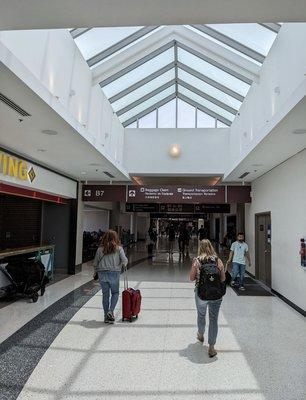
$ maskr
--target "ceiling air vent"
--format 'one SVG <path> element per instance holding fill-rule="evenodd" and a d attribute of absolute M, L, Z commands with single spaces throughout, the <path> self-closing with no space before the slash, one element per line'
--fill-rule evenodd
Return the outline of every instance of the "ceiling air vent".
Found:
<path fill-rule="evenodd" d="M 19 115 L 24 116 L 30 116 L 30 114 L 24 110 L 19 106 L 11 100 L 4 95 L 5 94 L 0 93 L 0 101 L 1 101 L 18 113 Z"/>
<path fill-rule="evenodd" d="M 243 173 L 240 177 L 239 175 L 239 179 L 242 179 L 246 177 L 250 172 L 247 172 Z"/>
<path fill-rule="evenodd" d="M 115 178 L 115 176 L 114 176 L 110 173 L 106 171 L 103 171 L 105 175 L 106 175 L 110 178 Z"/>

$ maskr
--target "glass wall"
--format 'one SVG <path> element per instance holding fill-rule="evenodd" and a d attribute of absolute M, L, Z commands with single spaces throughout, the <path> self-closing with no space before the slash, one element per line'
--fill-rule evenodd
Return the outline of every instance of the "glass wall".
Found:
<path fill-rule="evenodd" d="M 163 105 L 155 109 L 149 113 L 133 122 L 125 128 L 229 128 L 226 124 L 200 110 L 197 108 L 178 98 L 174 98 L 174 99 Z"/>

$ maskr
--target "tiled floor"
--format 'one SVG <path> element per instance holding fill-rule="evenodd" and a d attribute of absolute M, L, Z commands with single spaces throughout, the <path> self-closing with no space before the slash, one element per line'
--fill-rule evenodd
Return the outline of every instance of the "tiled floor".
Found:
<path fill-rule="evenodd" d="M 189 260 L 179 260 L 177 253 L 170 261 L 166 253 L 161 253 L 154 259 L 143 262 L 129 271 L 130 283 L 142 291 L 143 299 L 142 311 L 138 320 L 132 324 L 120 322 L 120 302 L 117 310 L 118 322 L 113 326 L 105 326 L 102 321 L 101 292 L 93 296 L 74 316 L 57 337 L 42 358 L 17 399 L 53 400 L 130 399 L 157 399 L 258 400 L 306 400 L 306 320 L 276 297 L 239 297 L 229 288 L 222 305 L 217 346 L 218 356 L 214 359 L 208 359 L 206 343 L 203 347 L 195 339 L 196 328 L 195 323 L 196 318 L 193 287 L 188 281 Z"/>

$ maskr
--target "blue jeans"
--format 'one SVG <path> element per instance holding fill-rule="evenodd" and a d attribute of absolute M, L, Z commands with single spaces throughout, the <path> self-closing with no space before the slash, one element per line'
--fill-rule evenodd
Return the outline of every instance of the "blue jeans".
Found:
<path fill-rule="evenodd" d="M 205 331 L 206 321 L 206 312 L 208 306 L 209 312 L 209 322 L 208 341 L 209 345 L 215 345 L 218 332 L 218 320 L 219 310 L 223 299 L 213 300 L 201 300 L 198 296 L 196 291 L 195 295 L 195 299 L 197 310 L 197 317 L 198 333 L 202 335 Z"/>
<path fill-rule="evenodd" d="M 232 279 L 233 282 L 237 276 L 238 274 L 240 278 L 240 286 L 243 286 L 245 273 L 246 267 L 244 264 L 236 263 L 238 262 L 233 262 L 232 267 L 231 275 Z"/>
<path fill-rule="evenodd" d="M 114 271 L 99 271 L 98 274 L 103 296 L 102 301 L 103 308 L 105 317 L 109 311 L 113 313 L 117 304 L 119 296 L 119 290 L 120 272 Z"/>

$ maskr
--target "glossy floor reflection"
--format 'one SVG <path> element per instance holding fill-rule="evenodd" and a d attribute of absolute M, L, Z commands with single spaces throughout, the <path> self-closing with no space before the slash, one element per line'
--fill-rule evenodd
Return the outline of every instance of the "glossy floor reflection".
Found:
<path fill-rule="evenodd" d="M 201 345 L 195 340 L 196 329 L 195 324 L 196 318 L 193 285 L 188 282 L 189 258 L 182 259 L 177 252 L 171 257 L 165 252 L 160 252 L 154 257 L 133 267 L 129 272 L 130 282 L 133 286 L 141 289 L 143 297 L 142 311 L 138 321 L 131 324 L 120 322 L 120 300 L 117 312 L 118 322 L 113 326 L 104 326 L 101 308 L 101 291 L 92 297 L 75 315 L 56 338 L 37 366 L 18 398 L 22 400 L 31 399 L 39 400 L 82 399 L 170 399 L 247 400 L 302 400 L 306 398 L 305 352 L 306 344 L 306 323 L 304 318 L 275 297 L 238 297 L 230 288 L 225 296 L 220 317 L 220 328 L 217 346 L 218 356 L 214 359 L 208 359 L 206 344 Z"/>

